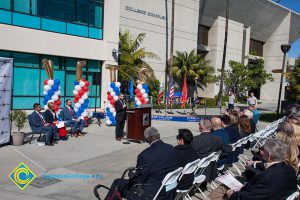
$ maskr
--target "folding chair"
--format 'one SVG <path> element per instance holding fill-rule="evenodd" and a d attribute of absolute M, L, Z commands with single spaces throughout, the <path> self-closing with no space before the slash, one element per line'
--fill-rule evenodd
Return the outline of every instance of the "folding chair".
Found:
<path fill-rule="evenodd" d="M 197 168 L 198 164 L 200 160 L 201 159 L 198 159 L 194 161 L 189 163 L 184 167 L 180 176 L 178 180 L 178 182 L 180 182 L 183 176 L 189 174 L 194 174 L 194 173 Z M 180 199 L 186 195 L 190 190 L 191 189 L 183 190 L 178 190 L 177 188 L 177 193 L 176 200 L 179 199 Z"/>
<path fill-rule="evenodd" d="M 40 132 L 36 132 L 33 127 L 32 116 L 32 114 L 31 114 L 27 116 L 30 127 L 32 132 L 31 131 L 32 135 L 31 138 L 29 142 L 31 145 L 31 142 L 33 138 L 34 135 L 36 134 L 40 134 L 39 139 L 40 142 L 41 136 L 43 133 L 45 138 L 45 132 L 41 131 Z"/>
<path fill-rule="evenodd" d="M 295 192 L 289 196 L 286 200 L 295 200 L 298 196 L 299 198 L 299 192 L 297 191 Z"/>
<path fill-rule="evenodd" d="M 181 173 L 183 168 L 181 167 L 176 170 L 167 174 L 163 180 L 162 183 L 161 187 L 159 189 L 153 199 L 154 200 L 158 197 L 160 193 L 163 188 L 164 187 L 165 187 L 165 191 L 167 192 L 172 190 L 176 188 L 177 186 L 177 181 Z"/>

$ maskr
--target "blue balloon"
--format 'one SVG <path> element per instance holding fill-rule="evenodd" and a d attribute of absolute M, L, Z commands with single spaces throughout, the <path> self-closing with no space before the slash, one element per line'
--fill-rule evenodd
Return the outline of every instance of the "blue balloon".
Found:
<path fill-rule="evenodd" d="M 113 116 L 109 116 L 110 121 L 113 121 L 114 117 Z"/>
<path fill-rule="evenodd" d="M 78 108 L 78 112 L 81 113 L 85 110 L 84 109 L 82 106 Z"/>
<path fill-rule="evenodd" d="M 111 88 L 115 88 L 116 86 L 114 82 L 113 81 L 110 85 Z"/>
<path fill-rule="evenodd" d="M 79 82 L 75 81 L 74 82 L 75 87 L 77 85 L 79 85 Z"/>
<path fill-rule="evenodd" d="M 60 80 L 59 79 L 55 79 L 54 82 L 55 85 L 59 85 L 60 84 Z"/>
<path fill-rule="evenodd" d="M 58 85 L 53 85 L 51 90 L 56 91 L 58 91 L 59 88 Z"/>
<path fill-rule="evenodd" d="M 44 100 L 47 102 L 51 99 L 51 95 L 50 97 L 48 92 L 48 95 L 44 96 Z"/>
<path fill-rule="evenodd" d="M 44 98 L 43 104 L 46 105 L 47 103 L 47 102 Z"/>
<path fill-rule="evenodd" d="M 84 104 L 89 104 L 89 99 L 85 99 L 84 102 Z"/>
<path fill-rule="evenodd" d="M 54 95 L 54 91 L 52 89 L 48 91 L 48 94 L 50 97 Z"/>
<path fill-rule="evenodd" d="M 118 87 L 117 87 L 115 87 L 114 90 L 116 93 L 121 91 L 120 90 Z"/>
<path fill-rule="evenodd" d="M 116 126 L 116 121 L 113 121 L 112 124 L 114 126 Z"/>
<path fill-rule="evenodd" d="M 144 91 L 147 91 L 145 92 L 149 94 L 150 92 L 150 90 L 148 88 Z"/>
<path fill-rule="evenodd" d="M 111 111 L 109 110 L 111 109 L 107 108 L 106 109 L 107 114 Z"/>
<path fill-rule="evenodd" d="M 142 85 L 143 89 L 146 89 L 144 90 L 148 89 L 148 85 L 147 84 L 144 84 Z"/>

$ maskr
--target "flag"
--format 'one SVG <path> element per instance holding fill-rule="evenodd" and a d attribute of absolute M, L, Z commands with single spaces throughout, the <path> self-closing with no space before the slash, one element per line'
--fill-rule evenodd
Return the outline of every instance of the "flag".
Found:
<path fill-rule="evenodd" d="M 131 99 L 135 98 L 134 97 L 134 89 L 133 82 L 133 78 L 131 78 L 129 86 L 130 98 Z"/>
<path fill-rule="evenodd" d="M 186 75 L 184 78 L 184 82 L 182 92 L 181 103 L 181 107 L 182 109 L 185 105 L 187 101 L 187 90 L 186 79 Z"/>
<path fill-rule="evenodd" d="M 170 88 L 168 102 L 168 106 L 171 106 L 172 105 L 172 101 L 174 96 L 174 89 L 175 91 L 174 86 L 174 82 L 172 82 Z"/>
<path fill-rule="evenodd" d="M 160 102 L 161 103 L 164 92 L 164 85 L 161 79 L 160 85 L 159 92 L 158 91 L 157 101 L 160 106 Z"/>

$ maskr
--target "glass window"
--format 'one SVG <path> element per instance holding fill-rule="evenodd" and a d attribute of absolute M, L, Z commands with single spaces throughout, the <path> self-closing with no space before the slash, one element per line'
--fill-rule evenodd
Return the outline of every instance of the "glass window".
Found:
<path fill-rule="evenodd" d="M 76 66 L 77 60 L 75 59 L 70 58 L 66 58 L 66 70 L 76 70 Z"/>
<path fill-rule="evenodd" d="M 66 4 L 66 19 L 67 21 L 76 23 L 81 24 L 88 25 L 88 1 L 86 0 L 75 0 L 71 1 L 67 1 Z"/>
<path fill-rule="evenodd" d="M 39 97 L 14 97 L 13 100 L 13 109 L 28 109 L 33 110 L 33 104 L 35 103 L 39 103 Z"/>
<path fill-rule="evenodd" d="M 263 47 L 264 43 L 262 42 L 251 39 L 250 38 L 249 53 L 249 54 L 257 56 L 261 56 L 262 58 L 263 54 Z"/>
<path fill-rule="evenodd" d="M 101 28 L 102 28 L 102 16 L 103 16 L 102 14 L 103 10 L 102 6 L 99 2 L 91 1 L 90 0 L 89 9 L 89 25 L 94 27 Z"/>
<path fill-rule="evenodd" d="M 100 61 L 89 60 L 88 63 L 88 71 L 91 72 L 99 72 L 101 71 L 101 67 L 100 63 L 101 65 Z"/>
<path fill-rule="evenodd" d="M 57 19 L 65 20 L 65 1 L 63 0 L 42 0 L 44 1 L 39 1 L 39 8 L 41 8 L 39 11 L 39 15 L 50 18 Z"/>
<path fill-rule="evenodd" d="M 208 36 L 209 28 L 201 25 L 199 25 L 198 28 L 198 44 L 201 44 L 207 46 L 208 44 Z"/>
<path fill-rule="evenodd" d="M 76 79 L 76 72 L 74 71 L 66 71 L 66 78 L 65 82 L 67 83 L 66 86 L 66 91 L 65 95 L 68 96 L 74 96 L 73 92 L 74 88 L 74 82 Z"/>
<path fill-rule="evenodd" d="M 15 67 L 14 70 L 14 76 L 15 78 L 13 79 L 14 91 L 13 90 L 14 95 L 31 96 L 37 96 L 39 95 L 39 91 L 40 83 L 39 84 L 40 76 L 40 69 L 25 68 L 21 68 Z"/>
<path fill-rule="evenodd" d="M 34 54 L 22 53 L 13 53 L 14 62 L 14 66 L 21 67 L 31 67 L 38 68 L 39 66 L 39 56 Z"/>
<path fill-rule="evenodd" d="M 41 62 L 40 60 L 41 64 L 43 59 L 47 59 L 52 61 L 53 63 L 54 70 L 55 69 L 62 69 L 61 62 L 60 63 L 60 58 L 55 56 L 42 55 L 41 58 L 40 56 Z"/>
<path fill-rule="evenodd" d="M 0 57 L 4 57 L 9 58 L 11 57 L 11 53 L 7 51 L 0 51 Z"/>
<path fill-rule="evenodd" d="M 9 9 L 11 9 L 11 0 L 1 0 L 0 3 L 0 8 Z"/>

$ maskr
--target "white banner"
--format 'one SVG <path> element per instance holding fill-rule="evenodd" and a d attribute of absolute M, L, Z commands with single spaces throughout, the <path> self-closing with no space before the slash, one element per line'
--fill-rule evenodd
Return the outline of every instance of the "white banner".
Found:
<path fill-rule="evenodd" d="M 9 115 L 11 108 L 12 83 L 13 62 L 13 58 L 6 58 L 0 57 L 0 145 L 3 144 L 8 143 L 10 139 L 10 128 L 11 130 Z"/>

